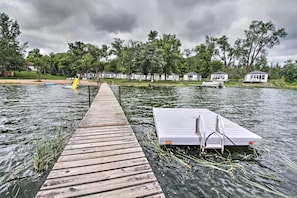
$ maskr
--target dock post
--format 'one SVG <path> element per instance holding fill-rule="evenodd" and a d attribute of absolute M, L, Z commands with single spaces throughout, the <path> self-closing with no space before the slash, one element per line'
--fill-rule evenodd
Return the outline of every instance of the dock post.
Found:
<path fill-rule="evenodd" d="M 119 102 L 120 106 L 122 106 L 121 103 L 121 86 L 119 86 Z"/>
<path fill-rule="evenodd" d="M 88 94 L 89 104 L 89 108 L 91 106 L 91 102 L 90 91 L 90 86 L 88 86 Z"/>

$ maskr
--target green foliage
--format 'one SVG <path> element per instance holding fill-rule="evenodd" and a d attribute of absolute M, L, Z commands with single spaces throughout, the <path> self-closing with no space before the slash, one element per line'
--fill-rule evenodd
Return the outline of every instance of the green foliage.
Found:
<path fill-rule="evenodd" d="M 212 38 L 206 37 L 205 40 L 205 44 L 201 44 L 197 46 L 196 47 L 194 51 L 196 53 L 194 57 L 195 64 L 197 65 L 196 69 L 194 71 L 200 74 L 205 78 L 209 76 L 211 73 L 219 71 L 223 69 L 223 63 L 215 59 L 215 52 L 216 54 L 215 47 L 215 40 Z"/>
<path fill-rule="evenodd" d="M 165 64 L 164 57 L 164 51 L 161 49 L 157 47 L 157 43 L 153 40 L 149 42 L 141 45 L 139 50 L 135 52 L 135 58 L 133 64 L 134 62 L 135 67 L 139 66 L 139 72 L 143 73 L 145 75 L 157 73 L 161 73 L 162 69 Z"/>
<path fill-rule="evenodd" d="M 15 72 L 14 80 L 15 79 L 36 79 L 37 73 L 38 72 L 30 71 L 22 71 L 18 72 Z M 46 77 L 46 79 L 51 80 L 62 80 L 67 79 L 63 76 L 57 76 L 49 74 L 47 74 Z"/>
<path fill-rule="evenodd" d="M 164 63 L 162 67 L 162 73 L 166 74 L 165 75 L 165 81 L 167 75 L 177 71 L 177 68 L 181 58 L 182 58 L 180 50 L 181 44 L 180 40 L 176 38 L 176 35 L 166 34 L 164 34 L 163 37 L 157 40 L 156 40 L 158 48 L 162 50 L 163 50 L 163 57 Z"/>
<path fill-rule="evenodd" d="M 42 71 L 46 80 L 47 76 L 46 73 L 71 77 L 80 74 L 92 72 L 97 74 L 104 71 L 119 72 L 125 73 L 129 76 L 133 73 L 140 72 L 144 74 L 162 73 L 166 76 L 172 73 L 183 74 L 189 72 L 196 72 L 200 74 L 204 77 L 208 77 L 212 73 L 218 71 L 224 71 L 230 73 L 231 78 L 242 78 L 243 75 L 252 70 L 259 70 L 269 72 L 272 79 L 276 79 L 281 77 L 281 69 L 267 67 L 267 56 L 268 50 L 279 44 L 281 38 L 285 38 L 287 34 L 284 28 L 277 29 L 272 22 L 252 21 L 248 29 L 244 31 L 245 38 L 236 40 L 233 45 L 229 43 L 228 37 L 224 35 L 218 38 L 213 38 L 206 35 L 205 42 L 196 46 L 195 49 L 186 49 L 183 55 L 180 50 L 181 42 L 174 34 L 164 34 L 158 38 L 158 32 L 151 30 L 148 35 L 148 41 L 144 43 L 131 40 L 127 42 L 118 38 L 114 39 L 110 46 L 105 44 L 100 47 L 92 44 L 88 44 L 78 41 L 72 43 L 68 43 L 69 48 L 67 52 L 47 55 L 41 55 L 39 49 L 34 49 L 30 51 L 26 61 L 32 62 L 38 70 L 38 81 Z M 22 55 L 27 44 L 21 45 L 18 40 L 21 31 L 17 22 L 9 18 L 5 13 L 1 13 L 0 30 L 0 70 L 20 70 L 24 68 L 24 59 Z M 287 70 L 293 70 L 288 65 L 283 72 L 287 81 L 294 81 L 294 76 L 290 76 Z"/>
<path fill-rule="evenodd" d="M 270 21 L 266 23 L 262 21 L 252 21 L 249 27 L 249 29 L 244 31 L 246 38 L 244 39 L 239 39 L 237 42 L 240 44 L 238 45 L 240 52 L 240 59 L 241 63 L 245 65 L 247 73 L 251 71 L 252 66 L 266 59 L 267 50 L 272 48 L 280 43 L 280 38 L 286 38 L 287 34 L 284 28 L 276 29 L 275 25 Z"/>
<path fill-rule="evenodd" d="M 23 68 L 24 68 L 24 61 L 23 54 L 22 54 L 27 46 L 27 43 L 21 44 L 18 39 L 21 33 L 20 28 L 16 20 L 10 19 L 8 15 L 5 13 L 0 13 L 0 77 L 3 72 L 6 76 L 6 71 L 13 70 L 19 70 Z"/>
<path fill-rule="evenodd" d="M 44 73 L 44 79 L 46 79 L 46 74 L 48 57 L 41 54 L 40 55 L 40 50 L 38 48 L 34 48 L 36 49 L 31 50 L 28 55 L 27 60 L 27 61 L 32 62 L 37 69 L 37 80 L 40 81 L 41 81 L 41 79 L 40 74 L 42 70 Z"/>
<path fill-rule="evenodd" d="M 285 81 L 290 82 L 297 82 L 297 60 L 294 62 L 290 60 L 288 61 L 287 61 L 282 70 L 282 73 L 285 79 Z"/>

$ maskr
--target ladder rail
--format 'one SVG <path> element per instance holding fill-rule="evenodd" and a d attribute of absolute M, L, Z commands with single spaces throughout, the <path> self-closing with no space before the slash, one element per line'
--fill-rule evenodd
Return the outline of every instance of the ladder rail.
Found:
<path fill-rule="evenodd" d="M 195 133 L 199 138 L 200 144 L 200 148 L 201 152 L 204 152 L 207 146 L 207 141 L 210 136 L 214 134 L 218 136 L 219 138 L 219 142 L 222 154 L 224 151 L 225 141 L 225 137 L 224 124 L 221 116 L 219 115 L 217 115 L 216 120 L 216 124 L 215 129 L 206 139 L 205 134 L 206 136 L 206 130 L 203 117 L 202 115 L 199 115 L 197 119 L 196 117 L 196 122 Z M 211 148 L 210 146 L 209 148 Z"/>

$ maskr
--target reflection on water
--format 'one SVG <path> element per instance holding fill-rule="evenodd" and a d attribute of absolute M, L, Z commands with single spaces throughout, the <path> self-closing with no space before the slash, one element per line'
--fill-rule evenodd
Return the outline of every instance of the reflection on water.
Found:
<path fill-rule="evenodd" d="M 32 197 L 39 188 L 45 175 L 36 174 L 33 169 L 33 155 L 35 151 L 34 134 L 40 138 L 51 139 L 55 134 L 57 128 L 62 128 L 63 133 L 69 138 L 73 131 L 88 109 L 88 87 L 83 87 L 78 90 L 72 90 L 64 89 L 60 86 L 21 86 L 5 85 L 0 87 L 0 160 L 0 197 L 11 197 L 19 190 L 18 197 Z M 97 87 L 91 87 L 91 97 L 93 99 L 98 89 Z"/>
<path fill-rule="evenodd" d="M 277 195 L 270 193 L 266 190 L 252 186 L 241 180 L 232 181 L 229 175 L 218 171 L 214 171 L 200 166 L 196 166 L 191 169 L 182 166 L 174 161 L 163 161 L 154 150 L 147 147 L 145 141 L 151 141 L 147 139 L 147 133 L 154 131 L 154 124 L 152 112 L 152 107 L 171 107 L 206 108 L 217 113 L 254 132 L 263 137 L 262 145 L 257 147 L 259 154 L 258 160 L 251 162 L 242 161 L 236 162 L 249 171 L 249 181 L 263 185 L 268 189 L 290 196 L 297 196 L 297 191 L 296 187 L 297 179 L 297 167 L 290 167 L 287 159 L 294 161 L 296 166 L 297 158 L 297 149 L 296 145 L 297 135 L 296 129 L 297 111 L 297 90 L 268 89 L 256 88 L 255 89 L 237 88 L 214 89 L 191 87 L 173 88 L 175 87 L 159 88 L 143 88 L 121 87 L 121 102 L 125 112 L 134 130 L 139 141 L 142 146 L 167 197 L 253 197 L 257 196 L 264 197 L 279 197 Z M 116 94 L 118 93 L 118 87 L 113 87 Z M 241 171 L 235 177 L 240 178 Z"/>

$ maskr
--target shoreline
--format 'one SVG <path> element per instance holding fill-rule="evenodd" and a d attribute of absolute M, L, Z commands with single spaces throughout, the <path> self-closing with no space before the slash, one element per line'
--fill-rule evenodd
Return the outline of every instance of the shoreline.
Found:
<path fill-rule="evenodd" d="M 169 87 L 173 86 L 177 87 L 186 86 L 196 86 L 201 87 L 201 83 L 181 82 L 153 82 L 153 83 L 149 81 L 127 81 L 107 80 L 103 80 L 99 82 L 94 81 L 90 80 L 80 80 L 79 83 L 80 86 L 97 86 L 104 82 L 111 85 L 125 86 L 146 87 Z M 43 85 L 47 83 L 54 83 L 58 85 L 71 85 L 73 80 L 69 79 L 60 80 L 58 79 L 42 80 L 38 82 L 36 79 L 0 79 L 0 85 Z M 282 83 L 282 82 L 277 84 L 270 82 L 262 84 L 256 83 L 254 83 L 244 84 L 236 82 L 238 83 L 226 83 L 225 85 L 226 87 L 243 88 L 265 88 L 284 89 L 288 89 L 297 90 L 297 84 Z"/>
<path fill-rule="evenodd" d="M 71 84 L 73 80 L 43 80 L 39 81 L 31 79 L 25 79 L 27 80 L 21 79 L 0 79 L 0 85 L 43 85 L 46 83 L 54 83 L 58 85 L 71 85 Z M 95 81 L 81 80 L 79 81 L 79 85 L 84 86 L 96 86 L 98 85 Z"/>

